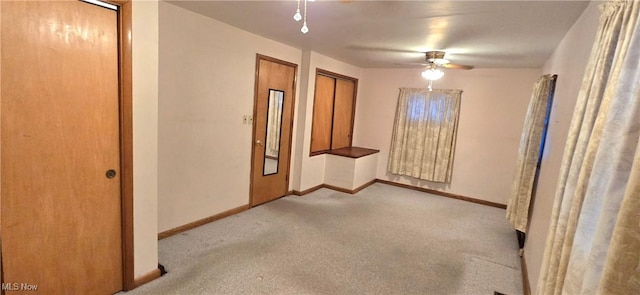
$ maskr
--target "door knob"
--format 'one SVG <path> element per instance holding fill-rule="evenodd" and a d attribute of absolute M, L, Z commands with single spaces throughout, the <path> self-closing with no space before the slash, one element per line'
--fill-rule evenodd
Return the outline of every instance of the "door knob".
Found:
<path fill-rule="evenodd" d="M 115 177 L 116 175 L 116 171 L 112 169 L 111 169 L 107 171 L 106 172 L 106 177 L 109 179 L 111 179 Z"/>
<path fill-rule="evenodd" d="M 257 140 L 256 143 L 256 145 L 261 146 L 263 146 L 263 143 L 259 140 Z"/>

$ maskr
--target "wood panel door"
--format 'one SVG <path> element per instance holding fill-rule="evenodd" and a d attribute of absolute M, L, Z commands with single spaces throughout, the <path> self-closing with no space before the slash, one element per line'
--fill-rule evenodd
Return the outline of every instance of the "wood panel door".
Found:
<path fill-rule="evenodd" d="M 334 105 L 335 79 L 333 78 L 322 75 L 316 75 L 313 115 L 312 124 L 311 149 L 311 153 L 329 150 L 331 148 L 333 111 Z"/>
<path fill-rule="evenodd" d="M 352 146 L 352 136 L 355 110 L 355 106 L 357 86 L 357 79 L 324 70 L 317 69 L 316 76 L 310 149 L 310 156 L 323 154 L 331 150 L 333 150 Z"/>
<path fill-rule="evenodd" d="M 332 137 L 331 144 L 331 149 L 337 149 L 351 146 L 352 142 L 352 136 L 353 120 L 354 116 L 355 82 L 350 80 L 336 79 L 335 94 Z"/>
<path fill-rule="evenodd" d="M 252 175 L 250 204 L 254 206 L 279 198 L 287 194 L 288 190 L 288 185 L 293 117 L 293 108 L 295 96 L 295 80 L 297 65 L 258 54 L 257 61 L 257 71 L 254 104 L 253 146 L 252 151 Z"/>
<path fill-rule="evenodd" d="M 122 289 L 122 252 L 119 111 L 118 48 L 118 16 L 116 11 L 79 1 L 1 1 L 1 51 L 1 216 L 3 283 L 21 283 L 17 291 L 8 294 L 32 293 L 21 285 L 36 286 L 40 294 L 112 294 Z"/>

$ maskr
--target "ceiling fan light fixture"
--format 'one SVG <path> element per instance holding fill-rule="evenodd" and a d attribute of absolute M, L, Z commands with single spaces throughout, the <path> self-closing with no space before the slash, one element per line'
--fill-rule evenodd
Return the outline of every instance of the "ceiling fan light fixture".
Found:
<path fill-rule="evenodd" d="M 430 68 L 422 72 L 422 74 L 421 74 L 424 79 L 432 81 L 441 79 L 444 75 L 444 71 L 443 73 L 440 69 L 434 68 Z"/>
<path fill-rule="evenodd" d="M 446 59 L 442 58 L 433 58 L 435 59 L 430 59 L 429 62 L 432 62 L 438 65 L 442 65 L 450 63 L 450 61 Z"/>

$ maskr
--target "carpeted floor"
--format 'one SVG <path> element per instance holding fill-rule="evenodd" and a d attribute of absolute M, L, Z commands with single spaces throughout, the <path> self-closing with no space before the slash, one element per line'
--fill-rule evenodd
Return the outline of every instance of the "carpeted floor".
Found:
<path fill-rule="evenodd" d="M 159 241 L 159 260 L 166 268 L 169 274 L 125 294 L 483 294 L 492 295 L 494 291 L 506 294 L 522 294 L 522 287 L 518 249 L 515 233 L 506 220 L 504 210 L 381 184 L 375 184 L 354 195 L 323 189 L 302 197 L 288 196 L 241 213 Z"/>

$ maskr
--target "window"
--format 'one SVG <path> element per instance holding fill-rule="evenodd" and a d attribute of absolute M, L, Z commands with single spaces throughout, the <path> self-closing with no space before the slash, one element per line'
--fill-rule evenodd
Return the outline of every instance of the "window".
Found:
<path fill-rule="evenodd" d="M 449 183 L 451 179 L 461 96 L 462 90 L 437 90 L 429 91 L 425 89 L 409 88 L 401 88 L 398 103 L 394 126 L 388 165 L 388 171 L 393 174 L 404 175 L 435 182 Z"/>
<path fill-rule="evenodd" d="M 330 150 L 333 150 L 351 146 L 357 86 L 357 79 L 318 69 L 316 75 L 311 142 L 311 147 L 310 152 L 311 156 L 325 153 Z"/>

